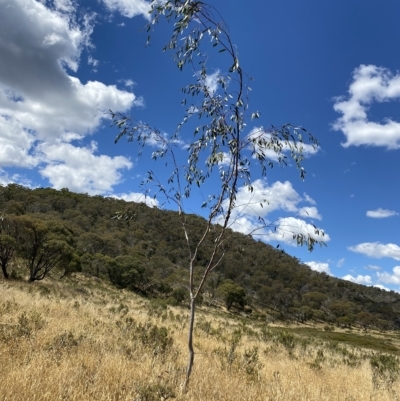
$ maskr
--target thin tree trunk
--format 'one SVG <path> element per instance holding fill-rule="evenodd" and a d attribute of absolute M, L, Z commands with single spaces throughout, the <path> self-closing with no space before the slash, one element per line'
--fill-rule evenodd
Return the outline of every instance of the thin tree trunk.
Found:
<path fill-rule="evenodd" d="M 2 264 L 2 268 L 3 274 L 5 279 L 8 279 L 9 278 L 9 274 L 8 274 L 6 266 Z"/>
<path fill-rule="evenodd" d="M 186 379 L 184 385 L 184 392 L 187 392 L 188 388 L 189 380 L 191 375 L 194 359 L 193 338 L 193 334 L 195 315 L 195 303 L 196 299 L 195 298 L 191 298 L 190 307 L 190 320 L 189 325 L 188 340 L 188 344 L 189 356 L 187 370 L 186 375 Z"/>

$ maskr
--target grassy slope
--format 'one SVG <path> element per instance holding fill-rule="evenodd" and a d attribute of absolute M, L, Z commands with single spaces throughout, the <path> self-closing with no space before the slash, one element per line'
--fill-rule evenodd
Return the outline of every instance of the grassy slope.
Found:
<path fill-rule="evenodd" d="M 18 281 L 0 282 L 0 400 L 58 400 L 95 401 L 110 400 L 149 401 L 166 399 L 191 400 L 390 400 L 400 393 L 400 384 L 396 376 L 397 364 L 395 358 L 379 359 L 377 352 L 383 351 L 398 354 L 399 334 L 329 332 L 315 327 L 268 327 L 264 324 L 233 317 L 221 310 L 200 308 L 196 329 L 195 346 L 197 352 L 190 390 L 184 397 L 179 392 L 184 375 L 186 360 L 186 333 L 188 310 L 176 308 L 163 308 L 129 292 L 117 290 L 98 280 L 76 275 L 60 282 L 48 280 L 33 285 Z M 382 362 L 375 371 L 371 366 L 370 359 Z"/>

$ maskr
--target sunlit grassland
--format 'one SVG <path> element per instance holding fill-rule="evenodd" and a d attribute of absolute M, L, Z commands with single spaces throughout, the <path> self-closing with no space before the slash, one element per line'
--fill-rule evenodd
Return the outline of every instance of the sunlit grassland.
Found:
<path fill-rule="evenodd" d="M 49 400 L 101 401 L 106 400 L 150 401 L 171 399 L 182 400 L 348 400 L 395 400 L 400 394 L 399 366 L 397 358 L 399 336 L 396 332 L 384 333 L 341 332 L 315 327 L 270 327 L 263 323 L 242 317 L 238 318 L 219 309 L 199 308 L 195 333 L 196 360 L 189 392 L 182 395 L 180 388 L 185 372 L 188 310 L 146 300 L 130 292 L 118 290 L 100 281 L 78 275 L 61 281 L 47 281 L 29 284 L 20 281 L 0 282 L 0 401 Z"/>

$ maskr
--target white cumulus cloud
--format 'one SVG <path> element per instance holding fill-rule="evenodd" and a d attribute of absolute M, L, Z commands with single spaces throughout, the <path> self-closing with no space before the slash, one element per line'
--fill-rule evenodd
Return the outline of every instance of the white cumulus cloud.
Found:
<path fill-rule="evenodd" d="M 373 286 L 376 287 L 382 290 L 384 290 L 389 292 L 390 290 L 390 289 L 380 284 L 377 284 Z"/>
<path fill-rule="evenodd" d="M 312 206 L 313 207 L 303 207 L 299 209 L 299 216 L 306 218 L 309 218 L 321 220 L 322 218 L 318 211 L 316 207 Z"/>
<path fill-rule="evenodd" d="M 10 167 L 27 168 L 38 167 L 41 174 L 57 188 L 66 187 L 80 192 L 105 193 L 111 190 L 112 186 L 121 181 L 120 170 L 131 167 L 131 162 L 122 156 L 113 158 L 96 154 L 95 149 L 73 145 L 72 141 L 94 133 L 100 126 L 104 116 L 99 110 L 111 108 L 116 111 L 126 111 L 138 101 L 133 93 L 119 89 L 114 85 L 107 85 L 98 81 L 89 81 L 84 83 L 69 73 L 78 71 L 82 50 L 93 48 L 90 39 L 95 21 L 91 14 L 80 15 L 78 20 L 76 12 L 76 2 L 69 0 L 57 0 L 53 2 L 30 0 L 0 0 L 0 143 L 0 170 Z M 97 61 L 90 56 L 89 61 L 95 66 Z M 89 160 L 93 163 L 91 168 L 85 166 Z M 79 175 L 74 169 L 80 167 Z M 66 154 L 60 155 L 61 148 Z"/>
<path fill-rule="evenodd" d="M 212 95 L 217 91 L 219 83 L 218 82 L 220 78 L 220 71 L 218 70 L 213 73 L 208 75 L 203 79 L 199 73 L 199 79 L 202 83 L 207 89 L 210 94 Z"/>
<path fill-rule="evenodd" d="M 286 217 L 279 219 L 276 225 L 276 230 L 270 231 L 268 235 L 270 239 L 275 240 L 279 242 L 283 242 L 289 245 L 295 246 L 297 242 L 295 238 L 292 237 L 295 235 L 301 235 L 306 238 L 311 237 L 316 240 L 322 242 L 326 242 L 330 241 L 330 236 L 321 229 L 316 229 L 316 227 L 304 221 L 304 220 L 292 217 Z"/>
<path fill-rule="evenodd" d="M 102 194 L 111 192 L 113 186 L 121 181 L 122 177 L 120 171 L 122 169 L 130 169 L 133 165 L 128 159 L 122 156 L 111 157 L 106 155 L 96 155 L 97 145 L 93 140 L 90 147 L 76 147 L 68 143 L 60 141 L 55 144 L 41 144 L 37 150 L 41 152 L 41 156 L 46 163 L 45 167 L 40 169 L 40 173 L 49 180 L 55 189 L 68 188 L 72 191 L 77 192 L 85 192 L 91 195 Z"/>
<path fill-rule="evenodd" d="M 364 275 L 358 275 L 355 277 L 349 274 L 343 277 L 343 279 L 349 281 L 359 284 L 367 285 L 371 285 L 372 284 L 372 280 L 371 276 L 367 275 L 363 276 Z"/>
<path fill-rule="evenodd" d="M 330 268 L 328 263 L 322 262 L 311 261 L 307 262 L 303 262 L 307 265 L 313 270 L 321 273 L 323 272 L 328 274 L 331 275 L 331 273 Z"/>
<path fill-rule="evenodd" d="M 375 102 L 381 103 L 400 99 L 400 75 L 391 73 L 388 69 L 371 65 L 361 65 L 353 71 L 353 79 L 348 91 L 348 95 L 336 98 L 334 106 L 334 110 L 343 115 L 336 120 L 333 126 L 335 130 L 342 131 L 346 138 L 346 142 L 342 144 L 344 147 L 365 145 L 374 146 L 380 146 L 389 149 L 396 149 L 400 148 L 400 122 L 394 121 L 388 118 L 382 123 L 370 121 L 367 114 L 369 107 Z"/>
<path fill-rule="evenodd" d="M 159 207 L 159 203 L 158 200 L 146 195 L 142 193 L 131 192 L 129 193 L 125 193 L 113 195 L 113 197 L 118 199 L 122 199 L 128 202 L 144 203 L 149 206 L 152 207 Z"/>
<path fill-rule="evenodd" d="M 345 259 L 346 258 L 342 258 L 339 260 L 338 261 L 336 265 L 338 267 L 342 267 L 344 265 Z"/>
<path fill-rule="evenodd" d="M 130 18 L 140 15 L 142 15 L 149 20 L 150 2 L 143 0 L 101 0 L 110 11 L 116 11 L 120 13 L 124 16 Z"/>
<path fill-rule="evenodd" d="M 362 243 L 355 246 L 348 247 L 348 249 L 354 252 L 359 253 L 374 258 L 379 258 L 388 257 L 396 260 L 400 260 L 400 248 L 398 245 L 390 243 L 388 244 L 383 244 L 379 242 L 375 242 L 371 243 Z"/>
<path fill-rule="evenodd" d="M 249 143 L 249 146 L 255 153 L 252 158 L 256 158 L 256 154 L 264 154 L 265 158 L 270 161 L 277 162 L 281 156 L 282 157 L 285 152 L 289 154 L 292 150 L 296 153 L 302 153 L 304 157 L 309 157 L 317 153 L 320 149 L 319 147 L 315 147 L 307 143 L 297 144 L 297 152 L 295 149 L 294 142 L 290 141 L 286 143 L 283 141 L 278 142 L 272 138 L 272 135 L 262 127 L 256 127 L 251 130 L 246 139 Z"/>
<path fill-rule="evenodd" d="M 395 266 L 392 271 L 394 272 L 391 274 L 387 272 L 377 272 L 377 274 L 379 281 L 388 284 L 394 284 L 399 285 L 400 283 L 400 266 Z"/>
<path fill-rule="evenodd" d="M 269 186 L 265 180 L 258 179 L 251 184 L 254 191 L 249 191 L 248 187 L 242 187 L 238 190 L 236 205 L 236 212 L 248 214 L 255 216 L 265 216 L 274 211 L 279 209 L 294 213 L 298 211 L 297 205 L 301 200 L 301 196 L 298 194 L 289 181 L 282 182 L 278 181 Z"/>
<path fill-rule="evenodd" d="M 304 191 L 303 196 L 306 202 L 310 203 L 312 205 L 316 205 L 316 201 L 310 197 L 307 193 L 306 194 Z"/>
<path fill-rule="evenodd" d="M 306 237 L 310 236 L 320 241 L 328 242 L 330 238 L 328 234 L 323 235 L 322 231 L 316 232 L 316 228 L 312 225 L 301 219 L 292 216 L 280 218 L 274 221 L 268 220 L 271 213 L 278 211 L 295 215 L 304 214 L 307 218 L 319 216 L 317 209 L 313 206 L 308 209 L 309 214 L 304 213 L 306 208 L 299 207 L 299 203 L 306 201 L 297 192 L 289 181 L 282 182 L 278 181 L 270 185 L 264 180 L 259 179 L 252 183 L 253 192 L 246 187 L 239 188 L 236 198 L 236 203 L 235 207 L 232 211 L 229 227 L 236 231 L 246 234 L 252 234 L 266 241 L 277 241 L 289 244 L 295 246 L 297 243 L 293 236 L 300 234 Z M 221 220 L 221 216 L 215 221 L 217 222 Z M 264 219 L 261 223 L 259 218 Z"/>
<path fill-rule="evenodd" d="M 395 216 L 400 214 L 397 212 L 386 209 L 378 208 L 379 209 L 367 211 L 366 214 L 367 217 L 376 218 L 385 218 Z"/>
<path fill-rule="evenodd" d="M 366 271 L 367 270 L 380 271 L 381 269 L 381 267 L 376 265 L 369 265 L 365 266 Z"/>

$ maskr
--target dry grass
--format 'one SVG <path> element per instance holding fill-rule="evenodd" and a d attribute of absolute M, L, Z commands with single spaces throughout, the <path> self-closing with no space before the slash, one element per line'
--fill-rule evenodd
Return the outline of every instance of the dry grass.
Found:
<path fill-rule="evenodd" d="M 0 401 L 47 400 L 103 401 L 108 400 L 149 401 L 173 399 L 178 400 L 285 400 L 332 400 L 345 401 L 396 400 L 400 390 L 396 365 L 390 365 L 395 359 L 383 360 L 383 367 L 372 369 L 370 361 L 374 351 L 325 342 L 321 339 L 298 337 L 291 332 L 267 328 L 257 324 L 228 318 L 203 311 L 198 314 L 195 342 L 197 353 L 189 393 L 183 396 L 179 390 L 184 377 L 186 361 L 186 331 L 188 310 L 159 307 L 130 293 L 114 289 L 101 282 L 76 276 L 63 282 L 47 282 L 31 284 L 18 282 L 0 283 Z"/>

